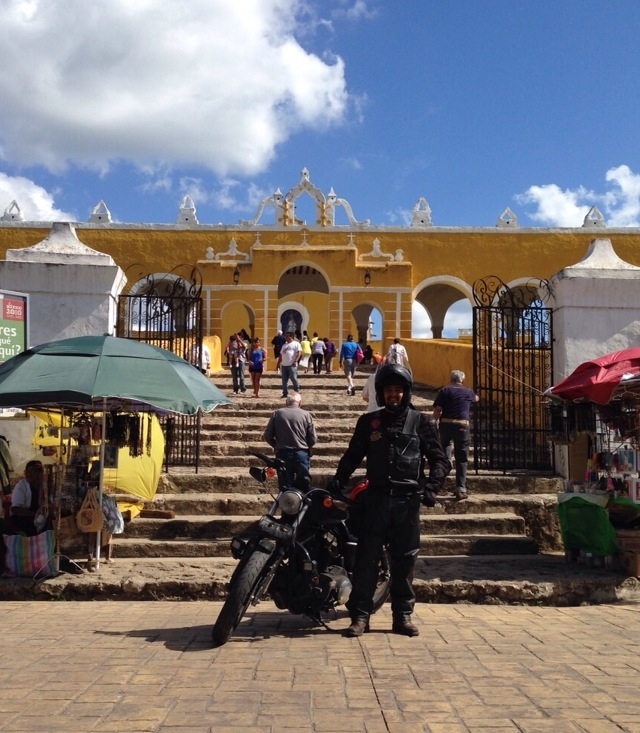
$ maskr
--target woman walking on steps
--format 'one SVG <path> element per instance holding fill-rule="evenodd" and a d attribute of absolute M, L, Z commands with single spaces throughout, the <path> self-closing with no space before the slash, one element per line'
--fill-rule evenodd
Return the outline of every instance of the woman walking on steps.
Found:
<path fill-rule="evenodd" d="M 260 396 L 260 387 L 262 375 L 266 358 L 266 352 L 262 346 L 259 338 L 253 339 L 249 353 L 249 371 L 251 378 L 253 390 L 252 397 L 257 398 Z"/>

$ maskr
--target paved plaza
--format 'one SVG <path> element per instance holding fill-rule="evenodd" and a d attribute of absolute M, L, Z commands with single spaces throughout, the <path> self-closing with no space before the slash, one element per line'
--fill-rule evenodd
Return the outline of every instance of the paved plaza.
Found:
<path fill-rule="evenodd" d="M 26 733 L 45 731 L 195 733 L 310 731 L 325 733 L 388 733 L 488 731 L 532 733 L 640 733 L 640 606 L 636 602 L 564 608 L 545 607 L 418 604 L 414 617 L 422 635 L 413 639 L 387 634 L 391 621 L 388 605 L 373 618 L 372 631 L 359 639 L 347 639 L 264 603 L 250 612 L 229 644 L 215 650 L 209 645 L 211 626 L 221 606 L 216 602 L 23 602 L 3 602 L 0 642 L 0 731 Z M 336 630 L 348 625 L 344 615 L 329 624 Z"/>

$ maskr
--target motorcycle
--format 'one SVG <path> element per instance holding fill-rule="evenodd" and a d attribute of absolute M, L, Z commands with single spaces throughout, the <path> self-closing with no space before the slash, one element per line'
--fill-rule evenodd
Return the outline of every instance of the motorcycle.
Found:
<path fill-rule="evenodd" d="M 231 555 L 239 561 L 227 587 L 227 597 L 213 628 L 212 637 L 215 646 L 221 646 L 229 640 L 250 605 L 256 605 L 268 595 L 279 609 L 286 609 L 295 614 L 303 614 L 326 627 L 323 617 L 347 602 L 351 592 L 357 542 L 354 532 L 354 517 L 350 517 L 348 507 L 357 505 L 357 496 L 366 486 L 364 480 L 347 491 L 343 501 L 337 500 L 324 488 L 310 487 L 304 490 L 287 485 L 285 464 L 282 460 L 259 453 L 251 453 L 265 465 L 249 467 L 250 475 L 265 487 L 269 479 L 278 478 L 278 492 L 269 510 L 244 533 L 233 537 L 231 543 Z M 389 557 L 385 548 L 379 564 L 379 577 L 373 601 L 373 611 L 378 610 L 387 599 L 390 591 Z"/>

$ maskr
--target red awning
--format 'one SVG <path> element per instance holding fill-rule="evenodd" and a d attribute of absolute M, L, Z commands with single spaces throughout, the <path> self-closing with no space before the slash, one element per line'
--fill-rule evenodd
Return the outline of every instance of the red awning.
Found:
<path fill-rule="evenodd" d="M 566 401 L 590 401 L 602 405 L 606 404 L 613 398 L 627 394 L 640 396 L 640 347 L 631 347 L 583 363 L 576 368 L 573 373 L 557 384 L 547 390 L 546 395 Z"/>

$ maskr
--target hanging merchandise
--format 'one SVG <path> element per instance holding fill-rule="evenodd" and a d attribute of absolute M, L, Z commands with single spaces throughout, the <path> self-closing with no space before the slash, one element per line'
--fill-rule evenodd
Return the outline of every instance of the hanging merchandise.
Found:
<path fill-rule="evenodd" d="M 130 456 L 135 457 L 142 455 L 143 449 L 143 426 L 141 422 L 140 416 L 136 414 L 133 414 L 129 416 L 128 422 L 129 426 L 128 430 L 129 434 L 129 438 L 128 443 Z"/>
<path fill-rule="evenodd" d="M 89 488 L 79 511 L 76 516 L 77 525 L 79 530 L 86 533 L 93 532 L 98 532 L 102 529 L 104 522 L 104 517 L 102 509 L 99 502 L 98 493 L 95 488 Z"/>
<path fill-rule="evenodd" d="M 112 411 L 108 417 L 107 423 L 106 436 L 107 441 L 121 448 L 127 447 L 131 456 L 136 457 L 142 455 L 145 449 L 144 432 L 144 424 L 140 415 L 136 414 L 122 414 Z"/>
<path fill-rule="evenodd" d="M 147 415 L 147 425 L 146 448 L 146 455 L 150 457 L 152 454 L 152 436 L 153 420 L 153 416 L 150 412 Z"/>

